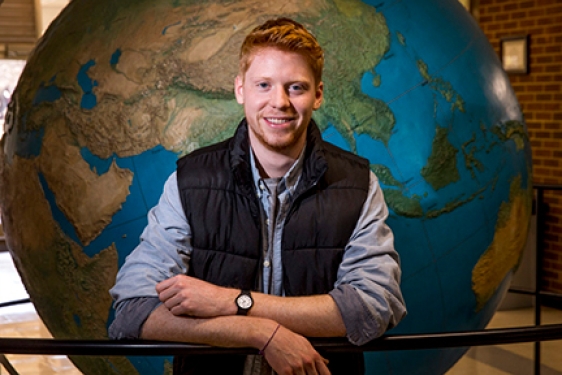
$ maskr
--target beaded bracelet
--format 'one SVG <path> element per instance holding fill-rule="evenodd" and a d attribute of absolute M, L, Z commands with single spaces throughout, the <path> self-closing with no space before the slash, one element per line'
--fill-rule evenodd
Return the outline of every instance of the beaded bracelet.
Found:
<path fill-rule="evenodd" d="M 279 323 L 273 332 L 271 336 L 266 343 L 263 348 L 259 351 L 259 355 L 264 355 L 264 353 L 266 349 L 270 343 L 280 327 L 280 325 Z"/>

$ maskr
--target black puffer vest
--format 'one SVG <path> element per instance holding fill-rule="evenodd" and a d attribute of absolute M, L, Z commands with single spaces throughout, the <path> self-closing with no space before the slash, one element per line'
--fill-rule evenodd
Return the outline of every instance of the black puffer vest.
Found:
<path fill-rule="evenodd" d="M 193 251 L 189 268 L 189 275 L 223 286 L 244 289 L 259 290 L 257 283 L 262 254 L 259 201 L 256 195 L 250 164 L 248 130 L 244 119 L 233 137 L 221 143 L 197 150 L 178 161 L 177 176 L 181 202 L 192 231 Z M 326 294 L 333 289 L 345 247 L 354 229 L 367 194 L 369 181 L 369 162 L 323 141 L 316 125 L 311 121 L 307 135 L 307 144 L 301 179 L 296 189 L 285 223 L 282 239 L 283 286 L 287 296 Z M 175 358 L 174 374 L 242 374 L 244 356 L 204 357 L 189 357 Z M 329 355 L 331 374 L 363 374 L 363 358 L 361 353 Z"/>

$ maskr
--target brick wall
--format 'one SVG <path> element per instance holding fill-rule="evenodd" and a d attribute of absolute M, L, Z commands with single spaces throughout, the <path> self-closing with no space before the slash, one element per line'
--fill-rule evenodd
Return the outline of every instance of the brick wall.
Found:
<path fill-rule="evenodd" d="M 499 55 L 501 38 L 509 36 L 529 34 L 529 74 L 511 74 L 510 79 L 522 108 L 528 128 L 532 147 L 534 183 L 562 184 L 562 0 L 479 0 L 476 10 L 480 26 Z M 546 290 L 562 293 L 562 192 L 547 192 L 545 196 L 549 207 L 546 223 L 544 272 L 543 286 Z"/>

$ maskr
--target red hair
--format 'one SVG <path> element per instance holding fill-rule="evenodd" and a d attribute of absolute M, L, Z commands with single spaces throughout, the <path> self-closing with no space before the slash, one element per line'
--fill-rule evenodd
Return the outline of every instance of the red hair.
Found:
<path fill-rule="evenodd" d="M 269 20 L 252 30 L 246 37 L 241 47 L 239 59 L 239 71 L 242 78 L 250 66 L 253 54 L 261 48 L 272 47 L 284 51 L 299 53 L 305 58 L 312 70 L 317 85 L 321 81 L 324 62 L 324 54 L 322 49 L 314 36 L 301 24 L 293 20 L 286 18 L 277 18 L 279 19 Z"/>

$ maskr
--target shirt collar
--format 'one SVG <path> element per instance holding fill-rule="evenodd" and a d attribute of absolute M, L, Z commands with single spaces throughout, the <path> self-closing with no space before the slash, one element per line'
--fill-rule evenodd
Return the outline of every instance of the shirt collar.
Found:
<path fill-rule="evenodd" d="M 302 174 L 303 166 L 306 144 L 297 159 L 286 173 L 281 179 L 278 185 L 278 192 L 279 194 L 287 190 L 292 196 L 294 192 Z M 259 191 L 260 181 L 264 180 L 260 176 L 259 171 L 257 167 L 254 153 L 250 144 L 250 158 L 252 174 L 256 191 Z"/>

